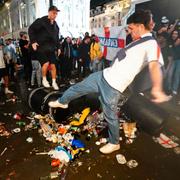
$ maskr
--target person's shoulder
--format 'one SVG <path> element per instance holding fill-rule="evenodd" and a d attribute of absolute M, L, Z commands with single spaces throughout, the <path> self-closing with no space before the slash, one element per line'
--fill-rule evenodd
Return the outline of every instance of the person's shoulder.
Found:
<path fill-rule="evenodd" d="M 42 21 L 48 20 L 48 16 L 43 16 L 43 17 L 36 19 L 39 20 L 37 19 L 42 20 L 44 20 Z"/>
<path fill-rule="evenodd" d="M 145 43 L 153 45 L 157 45 L 158 44 L 156 39 L 152 37 L 152 39 L 150 39 L 147 41 Z"/>
<path fill-rule="evenodd" d="M 56 21 L 54 21 L 55 25 L 58 29 L 59 31 L 59 27 Z"/>

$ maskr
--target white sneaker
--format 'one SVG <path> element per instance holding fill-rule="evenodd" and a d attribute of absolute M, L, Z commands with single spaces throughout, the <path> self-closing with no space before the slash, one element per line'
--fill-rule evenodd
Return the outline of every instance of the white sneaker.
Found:
<path fill-rule="evenodd" d="M 58 102 L 58 100 L 54 101 L 51 101 L 48 103 L 49 107 L 54 108 L 61 108 L 65 109 L 68 108 L 68 104 L 62 104 Z"/>
<path fill-rule="evenodd" d="M 174 95 L 177 95 L 177 91 L 172 91 L 173 96 Z"/>
<path fill-rule="evenodd" d="M 43 80 L 42 83 L 42 85 L 46 88 L 50 88 L 50 85 L 48 81 L 47 80 Z"/>
<path fill-rule="evenodd" d="M 56 82 L 54 82 L 53 81 L 52 86 L 54 90 L 59 90 L 59 88 Z"/>
<path fill-rule="evenodd" d="M 99 151 L 104 154 L 109 154 L 120 149 L 120 145 L 119 144 L 115 144 L 107 143 L 107 144 L 100 148 Z"/>
<path fill-rule="evenodd" d="M 15 92 L 8 90 L 10 89 L 5 89 L 5 94 L 13 94 Z"/>

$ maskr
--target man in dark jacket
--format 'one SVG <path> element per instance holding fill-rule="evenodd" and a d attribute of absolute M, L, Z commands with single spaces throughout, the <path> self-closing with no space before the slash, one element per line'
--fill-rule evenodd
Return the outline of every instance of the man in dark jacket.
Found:
<path fill-rule="evenodd" d="M 62 61 L 62 78 L 65 80 L 67 80 L 71 78 L 71 74 L 73 63 L 73 58 L 72 45 L 71 38 L 69 37 L 67 37 L 62 44 L 62 52 L 63 56 Z"/>
<path fill-rule="evenodd" d="M 56 61 L 56 57 L 55 53 L 56 49 L 58 51 L 58 55 L 60 54 L 59 39 L 59 28 L 55 20 L 57 16 L 58 11 L 59 11 L 56 6 L 51 6 L 48 11 L 48 16 L 45 16 L 34 21 L 29 28 L 28 33 L 29 33 L 30 41 L 32 45 L 32 51 L 37 51 L 37 58 L 41 64 L 42 68 L 42 83 L 44 87 L 49 88 L 50 86 L 49 82 L 47 81 L 46 76 L 49 65 L 50 64 L 51 65 L 52 85 L 55 90 L 58 90 L 59 88 L 56 82 L 56 65 L 55 67 Z"/>
<path fill-rule="evenodd" d="M 91 40 L 89 36 L 85 36 L 85 38 L 83 40 L 82 44 L 80 44 L 79 49 L 79 53 L 78 68 L 78 73 L 80 77 L 81 75 L 81 67 L 83 67 L 83 71 L 82 73 L 84 78 L 86 75 L 88 74 L 86 74 L 89 69 L 90 59 L 89 50 L 90 52 L 90 42 Z"/>
<path fill-rule="evenodd" d="M 27 34 L 24 32 L 20 32 L 20 36 L 19 45 L 21 52 L 22 64 L 23 62 L 24 67 L 25 79 L 28 83 L 28 85 L 30 85 L 31 75 L 32 70 L 32 66 L 29 52 L 28 47 L 29 49 L 29 41 L 27 39 Z"/>

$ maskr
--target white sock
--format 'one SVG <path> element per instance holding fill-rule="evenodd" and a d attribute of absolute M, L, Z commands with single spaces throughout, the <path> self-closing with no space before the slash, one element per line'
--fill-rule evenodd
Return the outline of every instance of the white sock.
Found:
<path fill-rule="evenodd" d="M 8 87 L 5 87 L 5 92 L 8 91 Z"/>
<path fill-rule="evenodd" d="M 52 79 L 52 83 L 56 83 L 56 79 Z"/>
<path fill-rule="evenodd" d="M 43 81 L 47 81 L 47 80 L 46 76 L 43 76 L 42 79 Z"/>

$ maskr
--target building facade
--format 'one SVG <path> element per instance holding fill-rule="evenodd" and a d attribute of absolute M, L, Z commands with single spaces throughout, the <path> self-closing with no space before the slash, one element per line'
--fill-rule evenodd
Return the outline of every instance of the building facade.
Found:
<path fill-rule="evenodd" d="M 148 1 L 150 0 L 115 0 L 104 4 L 104 5 L 96 7 L 95 9 L 91 9 L 90 12 L 90 28 L 92 32 L 94 30 L 92 29 L 107 27 L 111 27 L 125 25 L 127 17 L 132 13 L 134 12 L 136 4 L 137 4 Z"/>
<path fill-rule="evenodd" d="M 6 38 L 10 37 L 17 38 L 20 31 L 26 31 L 31 23 L 37 18 L 47 15 L 50 3 L 57 6 L 60 11 L 57 17 L 57 22 L 60 28 L 61 35 L 66 36 L 71 36 L 76 37 L 81 36 L 87 31 L 89 31 L 89 24 L 90 4 L 90 0 L 50 0 L 12 0 L 5 3 L 4 7 L 0 10 L 0 36 L 6 37 Z"/>

